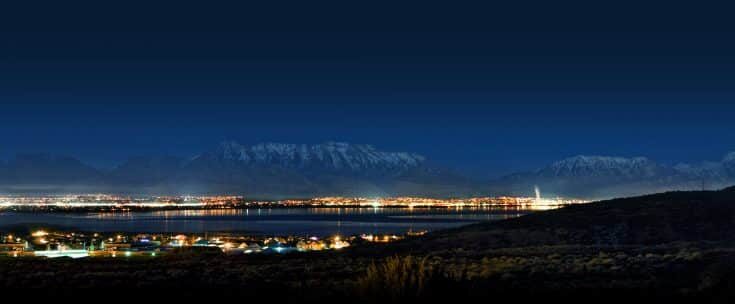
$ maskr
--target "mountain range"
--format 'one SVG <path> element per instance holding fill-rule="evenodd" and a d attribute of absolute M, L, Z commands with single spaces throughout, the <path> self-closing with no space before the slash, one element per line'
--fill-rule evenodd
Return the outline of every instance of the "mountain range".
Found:
<path fill-rule="evenodd" d="M 113 169 L 105 170 L 92 167 L 73 157 L 44 154 L 24 154 L 0 163 L 0 193 L 77 193 L 100 192 L 140 194 L 240 194 L 252 197 L 275 198 L 329 195 L 380 196 L 390 195 L 451 196 L 500 195 L 531 195 L 537 186 L 545 196 L 568 196 L 586 198 L 604 198 L 635 195 L 668 190 L 713 189 L 727 186 L 735 181 L 735 153 L 729 153 L 721 161 L 670 165 L 660 164 L 644 157 L 576 156 L 561 160 L 536 170 L 513 174 L 492 180 L 479 180 L 468 177 L 454 170 L 433 163 L 420 154 L 380 151 L 372 146 L 337 142 L 310 145 L 300 144 L 266 143 L 246 146 L 228 140 L 210 150 L 191 158 L 168 156 L 134 156 Z"/>
<path fill-rule="evenodd" d="M 576 156 L 561 160 L 534 171 L 513 174 L 492 182 L 493 189 L 500 192 L 521 193 L 528 193 L 531 188 L 537 186 L 548 195 L 571 196 L 598 199 L 636 195 L 673 190 L 721 189 L 735 183 L 735 153 L 729 153 L 721 161 L 690 164 L 682 163 L 674 165 L 661 164 L 644 157 L 628 158 L 604 156 Z"/>
<path fill-rule="evenodd" d="M 429 163 L 424 156 L 411 153 L 378 151 L 374 146 L 333 142 L 312 145 L 296 144 L 266 143 L 248 146 L 229 141 L 192 158 L 184 158 L 171 156 L 133 157 L 111 170 L 100 170 L 71 157 L 42 154 L 23 154 L 0 164 L 0 192 L 15 193 L 66 193 L 99 192 L 148 194 L 242 194 L 254 197 L 308 197 L 318 195 L 407 195 L 460 196 L 473 193 L 478 187 L 473 181 L 452 170 Z"/>

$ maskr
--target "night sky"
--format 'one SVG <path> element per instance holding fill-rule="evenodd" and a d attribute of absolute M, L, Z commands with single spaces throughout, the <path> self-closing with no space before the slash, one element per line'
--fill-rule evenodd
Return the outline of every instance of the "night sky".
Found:
<path fill-rule="evenodd" d="M 458 2 L 441 6 L 428 2 L 382 5 L 371 2 L 326 5 L 279 3 L 275 6 L 172 3 L 158 5 L 125 3 L 73 7 L 66 3 L 4 7 L 0 23 L 0 155 L 6 157 L 21 152 L 44 152 L 72 155 L 97 166 L 111 167 L 132 155 L 170 154 L 189 157 L 214 147 L 219 141 L 234 140 L 247 144 L 262 142 L 314 143 L 337 141 L 372 144 L 381 150 L 418 152 L 437 162 L 481 176 L 493 176 L 538 167 L 558 159 L 579 154 L 630 156 L 647 156 L 664 163 L 718 159 L 735 148 L 735 30 L 725 8 L 610 4 L 603 6 L 524 3 L 518 7 L 466 5 Z"/>

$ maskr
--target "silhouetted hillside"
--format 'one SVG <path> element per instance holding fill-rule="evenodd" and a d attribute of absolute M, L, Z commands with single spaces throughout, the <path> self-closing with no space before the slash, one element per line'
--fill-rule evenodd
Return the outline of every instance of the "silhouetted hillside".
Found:
<path fill-rule="evenodd" d="M 616 199 L 575 206 L 528 215 L 523 217 L 496 222 L 486 222 L 431 234 L 423 238 L 398 245 L 412 252 L 432 252 L 460 248 L 467 250 L 483 250 L 497 248 L 555 245 L 621 246 L 662 244 L 674 242 L 735 242 L 735 187 L 718 191 L 670 192 L 637 197 Z"/>

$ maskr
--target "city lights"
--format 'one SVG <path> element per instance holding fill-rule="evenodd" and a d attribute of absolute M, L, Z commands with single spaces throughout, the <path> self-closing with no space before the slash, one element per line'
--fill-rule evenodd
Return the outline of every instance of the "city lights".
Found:
<path fill-rule="evenodd" d="M 252 254 L 284 254 L 296 251 L 304 252 L 309 251 L 340 250 L 366 243 L 386 243 L 423 235 L 426 231 L 409 229 L 404 233 L 390 234 L 370 233 L 354 235 L 310 236 L 256 236 L 214 233 L 194 235 L 178 233 L 165 234 L 157 233 L 111 233 L 71 231 L 61 232 L 47 228 L 33 230 L 29 235 L 8 234 L 0 237 L 0 253 L 13 257 L 31 255 L 53 258 L 58 257 L 74 257 L 98 256 L 117 257 L 121 252 L 124 257 L 131 258 L 143 256 L 156 257 L 187 247 L 217 248 L 227 255 Z M 101 218 L 117 212 L 152 209 L 179 210 L 197 215 L 203 212 L 224 213 L 238 209 L 262 211 L 280 208 L 313 208 L 317 210 L 356 208 L 374 209 L 403 208 L 414 210 L 418 208 L 456 209 L 467 208 L 486 208 L 502 210 L 525 210 L 530 211 L 552 209 L 574 204 L 588 203 L 584 200 L 556 198 L 543 198 L 537 188 L 535 197 L 484 197 L 462 198 L 388 197 L 323 197 L 266 201 L 262 200 L 250 200 L 237 196 L 162 196 L 135 198 L 98 194 L 37 197 L 1 197 L 0 209 L 42 211 L 50 212 L 80 209 L 85 212 L 95 211 Z"/>
<path fill-rule="evenodd" d="M 197 197 L 189 196 L 161 196 L 137 198 L 124 197 L 111 195 L 76 195 L 41 197 L 0 197 L 0 209 L 19 210 L 63 210 L 127 211 L 157 209 L 190 209 L 194 210 L 211 209 L 226 209 L 272 207 L 355 207 L 384 208 L 456 208 L 498 206 L 503 207 L 522 207 L 529 210 L 545 210 L 567 205 L 585 203 L 589 201 L 579 199 L 557 198 L 542 198 L 539 192 L 533 197 L 513 197 L 507 196 L 487 197 L 451 198 L 402 197 L 320 197 L 305 199 L 265 200 L 251 200 L 238 196 L 201 196 Z"/>

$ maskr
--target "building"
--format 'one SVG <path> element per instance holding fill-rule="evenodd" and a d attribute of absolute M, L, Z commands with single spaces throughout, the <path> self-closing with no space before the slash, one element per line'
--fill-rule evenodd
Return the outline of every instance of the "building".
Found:
<path fill-rule="evenodd" d="M 77 258 L 81 258 L 88 257 L 89 255 L 88 251 L 80 249 L 78 250 L 69 250 L 62 249 L 58 250 L 34 251 L 35 256 L 42 257 L 53 258 L 68 257 L 76 259 Z"/>
<path fill-rule="evenodd" d="M 324 242 L 316 240 L 303 240 L 298 242 L 296 246 L 299 251 L 320 251 L 326 249 L 326 246 Z"/>
<path fill-rule="evenodd" d="M 24 243 L 0 243 L 0 252 L 7 252 L 22 251 L 28 246 Z"/>
<path fill-rule="evenodd" d="M 101 246 L 100 247 L 101 250 L 110 251 L 118 251 L 126 249 L 129 249 L 133 246 L 129 243 L 114 243 L 112 242 L 108 243 L 102 242 Z"/>

